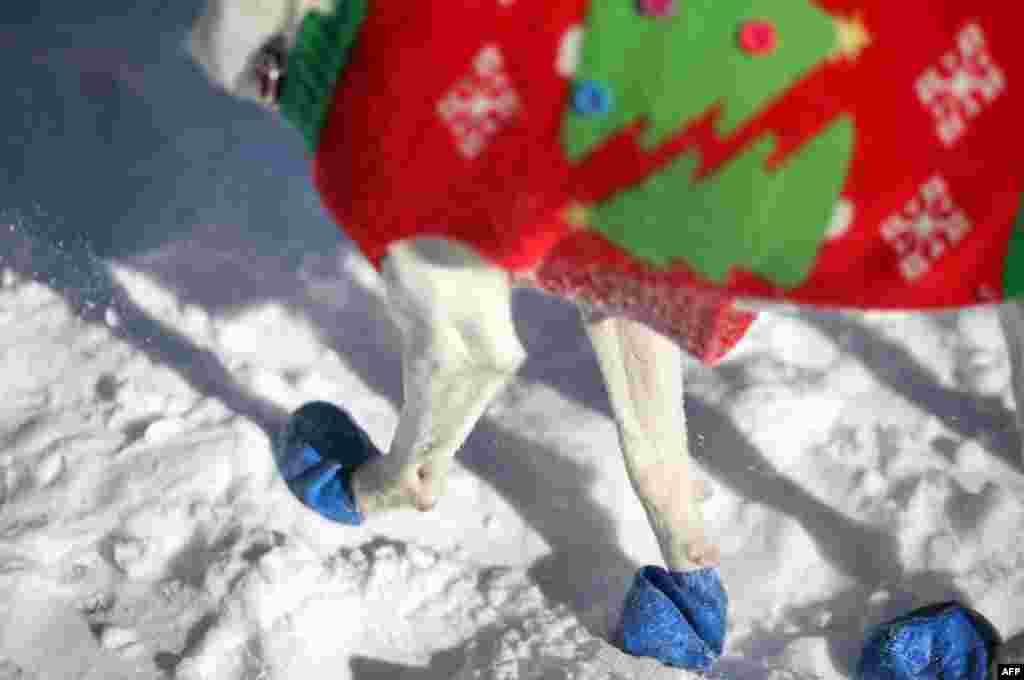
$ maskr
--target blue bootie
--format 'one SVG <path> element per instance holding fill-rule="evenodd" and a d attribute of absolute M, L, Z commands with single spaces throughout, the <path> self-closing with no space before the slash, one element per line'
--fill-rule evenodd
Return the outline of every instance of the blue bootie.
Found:
<path fill-rule="evenodd" d="M 728 599 L 715 567 L 691 572 L 671 572 L 656 566 L 648 566 L 639 570 L 625 601 L 619 633 L 619 641 L 626 652 L 635 656 L 653 657 L 666 665 L 706 673 L 722 653 L 727 624 Z"/>
<path fill-rule="evenodd" d="M 991 623 L 980 614 L 955 602 L 946 602 L 920 608 L 874 628 L 869 632 L 855 676 L 856 680 L 986 680 L 996 647 L 1002 643 L 1000 636 Z"/>
<path fill-rule="evenodd" d="M 291 491 L 303 504 L 330 520 L 349 525 L 360 525 L 364 518 L 356 506 L 351 487 L 351 477 L 355 469 L 380 453 L 366 434 L 344 410 L 325 402 L 308 402 L 293 413 L 275 448 L 275 459 L 279 470 Z"/>

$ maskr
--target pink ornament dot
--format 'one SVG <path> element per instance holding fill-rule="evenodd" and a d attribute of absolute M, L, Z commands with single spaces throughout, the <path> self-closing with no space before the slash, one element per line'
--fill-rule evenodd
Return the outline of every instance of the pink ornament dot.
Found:
<path fill-rule="evenodd" d="M 640 13 L 646 16 L 657 17 L 670 17 L 676 14 L 676 0 L 639 0 L 639 7 Z"/>
<path fill-rule="evenodd" d="M 753 20 L 744 24 L 740 31 L 739 40 L 741 48 L 750 55 L 761 56 L 770 54 L 778 48 L 778 34 L 774 24 L 764 20 Z"/>

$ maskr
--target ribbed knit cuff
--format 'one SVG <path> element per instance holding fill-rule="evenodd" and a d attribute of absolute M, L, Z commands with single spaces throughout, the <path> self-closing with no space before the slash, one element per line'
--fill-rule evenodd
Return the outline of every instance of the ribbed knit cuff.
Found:
<path fill-rule="evenodd" d="M 300 131 L 310 152 L 316 154 L 320 136 L 333 102 L 336 83 L 349 60 L 350 51 L 367 16 L 369 0 L 334 0 L 334 10 L 327 15 L 314 10 L 309 12 L 303 20 L 294 46 L 288 55 L 286 76 L 279 103 L 281 114 Z"/>

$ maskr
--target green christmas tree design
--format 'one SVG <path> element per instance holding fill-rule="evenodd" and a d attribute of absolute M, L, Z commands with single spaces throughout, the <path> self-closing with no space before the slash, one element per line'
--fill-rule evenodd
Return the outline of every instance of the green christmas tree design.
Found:
<path fill-rule="evenodd" d="M 1022 195 L 1020 209 L 1013 233 L 1009 244 L 1004 273 L 1004 293 L 1005 299 L 1024 299 L 1024 195 Z"/>
<path fill-rule="evenodd" d="M 656 152 L 718 107 L 714 133 L 721 139 L 744 128 L 834 53 L 837 43 L 837 22 L 809 0 L 683 0 L 674 17 L 649 17 L 637 12 L 634 0 L 593 0 L 577 80 L 604 84 L 614 96 L 614 107 L 604 115 L 583 115 L 569 108 L 563 131 L 563 144 L 570 160 L 586 164 L 588 156 L 638 121 L 646 124 L 639 146 L 646 152 Z M 847 175 L 854 135 L 852 122 L 842 116 L 776 167 L 769 169 L 768 160 L 776 151 L 775 134 L 765 133 L 710 175 L 694 178 L 703 161 L 700 145 L 689 147 L 640 184 L 626 188 L 593 208 L 589 225 L 637 257 L 663 268 L 683 257 L 707 278 L 722 283 L 734 266 L 748 269 L 786 288 L 798 285 L 809 273 Z M 760 55 L 747 54 L 739 45 L 738 34 L 749 21 L 768 21 L 775 27 L 779 43 L 771 53 Z"/>

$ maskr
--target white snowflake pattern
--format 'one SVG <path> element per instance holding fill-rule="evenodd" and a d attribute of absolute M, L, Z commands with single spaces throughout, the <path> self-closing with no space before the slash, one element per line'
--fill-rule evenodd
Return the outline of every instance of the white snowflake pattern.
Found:
<path fill-rule="evenodd" d="M 889 217 L 880 227 L 884 240 L 892 246 L 900 258 L 900 271 L 907 281 L 914 281 L 929 271 L 932 265 L 951 248 L 961 242 L 971 230 L 972 225 L 968 217 L 953 201 L 946 182 L 941 176 L 935 175 L 922 185 L 916 195 L 909 200 L 902 211 Z"/>
<path fill-rule="evenodd" d="M 495 45 L 485 45 L 473 60 L 472 73 L 457 82 L 438 103 L 437 111 L 454 136 L 458 148 L 464 157 L 474 160 L 482 153 L 493 136 L 513 118 L 519 109 L 520 100 L 504 68 L 504 61 L 500 48 Z"/>
<path fill-rule="evenodd" d="M 917 79 L 915 87 L 920 101 L 933 115 L 936 121 L 938 136 L 947 147 L 952 146 L 967 132 L 969 123 L 1006 90 L 1006 79 L 1003 71 L 993 60 L 987 46 L 983 30 L 976 24 L 970 23 L 958 34 L 956 48 L 942 55 L 939 66 L 931 66 Z"/>

